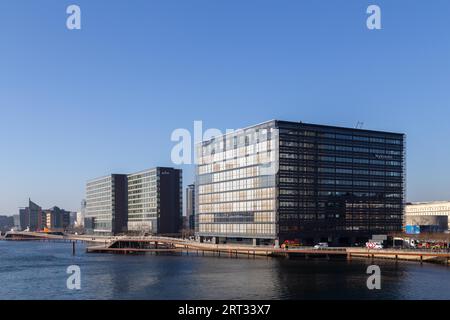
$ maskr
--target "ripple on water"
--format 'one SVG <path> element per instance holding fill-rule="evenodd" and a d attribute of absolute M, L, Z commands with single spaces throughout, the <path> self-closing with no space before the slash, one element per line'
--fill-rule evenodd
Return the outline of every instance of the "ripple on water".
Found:
<path fill-rule="evenodd" d="M 382 290 L 368 290 L 366 286 L 367 277 L 366 270 L 371 262 L 363 259 L 350 262 L 344 261 L 268 259 L 231 259 L 223 257 L 170 256 L 86 254 L 83 245 L 77 243 L 77 254 L 72 256 L 71 243 L 0 242 L 0 299 L 222 299 L 401 299 L 450 299 L 450 269 L 444 266 L 406 262 L 397 263 L 385 260 L 373 262 L 380 266 L 382 274 Z M 66 288 L 66 267 L 75 263 L 81 267 L 82 290 L 72 291 Z"/>

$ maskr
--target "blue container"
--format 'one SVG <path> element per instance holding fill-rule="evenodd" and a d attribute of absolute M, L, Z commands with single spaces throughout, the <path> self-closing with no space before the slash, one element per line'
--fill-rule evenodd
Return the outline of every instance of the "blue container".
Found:
<path fill-rule="evenodd" d="M 416 225 L 407 225 L 405 229 L 406 234 L 420 234 L 420 226 Z"/>

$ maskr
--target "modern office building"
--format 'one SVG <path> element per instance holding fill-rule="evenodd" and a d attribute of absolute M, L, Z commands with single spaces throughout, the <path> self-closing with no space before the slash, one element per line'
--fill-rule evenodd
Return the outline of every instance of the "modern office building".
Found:
<path fill-rule="evenodd" d="M 28 207 L 22 208 L 19 211 L 20 221 L 20 225 L 22 230 L 37 231 L 42 231 L 45 226 L 46 222 L 46 218 L 40 206 L 30 200 L 29 199 L 29 203 Z"/>
<path fill-rule="evenodd" d="M 174 234 L 180 231 L 182 220 L 182 171 L 178 169 L 161 167 L 151 169 L 127 175 L 117 174 L 89 181 L 86 187 L 86 213 L 84 221 L 87 232 L 107 234 L 116 234 L 128 231 L 135 233 Z"/>
<path fill-rule="evenodd" d="M 47 210 L 44 210 L 43 214 L 45 215 L 46 221 L 45 226 L 48 230 L 53 231 L 65 231 L 70 225 L 70 212 L 59 208 L 59 207 L 56 206 L 52 208 Z"/>
<path fill-rule="evenodd" d="M 195 228 L 195 184 L 191 184 L 187 186 L 186 191 L 186 217 L 188 221 L 188 228 L 192 230 L 196 229 Z"/>
<path fill-rule="evenodd" d="M 182 171 L 178 169 L 162 167 L 158 167 L 131 174 L 128 175 L 128 231 L 142 233 L 165 234 L 173 234 L 179 232 L 182 224 Z"/>
<path fill-rule="evenodd" d="M 111 174 L 111 175 L 89 181 L 86 186 L 86 217 L 93 225 L 92 231 L 97 234 L 101 234 L 112 235 L 125 232 L 127 227 L 127 176 L 122 174 Z"/>
<path fill-rule="evenodd" d="M 439 231 L 443 231 L 450 230 L 450 201 L 435 201 L 431 202 L 421 202 L 407 203 L 405 207 L 405 226 L 424 226 L 420 229 L 423 231 L 428 229 L 428 227 L 422 228 L 425 226 L 434 226 L 432 229 Z M 443 226 L 446 220 L 447 226 Z"/>
<path fill-rule="evenodd" d="M 364 241 L 374 235 L 402 231 L 405 187 L 405 138 L 404 134 L 273 120 L 202 142 L 196 146 L 197 161 L 196 182 L 196 213 L 198 217 L 195 234 L 200 240 L 209 238 L 217 242 L 224 240 L 263 242 L 276 244 L 288 240 L 298 240 L 305 244 L 324 241 L 343 245 Z"/>

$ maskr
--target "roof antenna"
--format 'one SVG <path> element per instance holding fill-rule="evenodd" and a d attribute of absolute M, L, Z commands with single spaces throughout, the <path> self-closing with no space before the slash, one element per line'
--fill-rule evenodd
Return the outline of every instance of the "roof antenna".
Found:
<path fill-rule="evenodd" d="M 364 124 L 364 122 L 358 121 L 355 127 L 357 129 L 362 129 Z"/>

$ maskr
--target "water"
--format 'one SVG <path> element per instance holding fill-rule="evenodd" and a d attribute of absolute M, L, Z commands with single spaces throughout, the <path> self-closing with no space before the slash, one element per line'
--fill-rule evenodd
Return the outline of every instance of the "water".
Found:
<path fill-rule="evenodd" d="M 377 259 L 374 263 L 380 266 L 382 274 L 381 282 L 382 286 L 381 290 L 368 290 L 366 286 L 368 260 L 339 261 L 270 259 L 265 258 L 249 259 L 234 259 L 223 257 L 174 256 L 86 254 L 84 245 L 77 243 L 77 254 L 72 256 L 71 243 L 23 242 L 8 242 L 0 241 L 0 299 L 436 299 L 450 299 L 450 268 L 446 266 L 405 262 L 397 262 Z M 81 267 L 81 290 L 70 290 L 66 288 L 67 266 L 76 264 Z"/>

